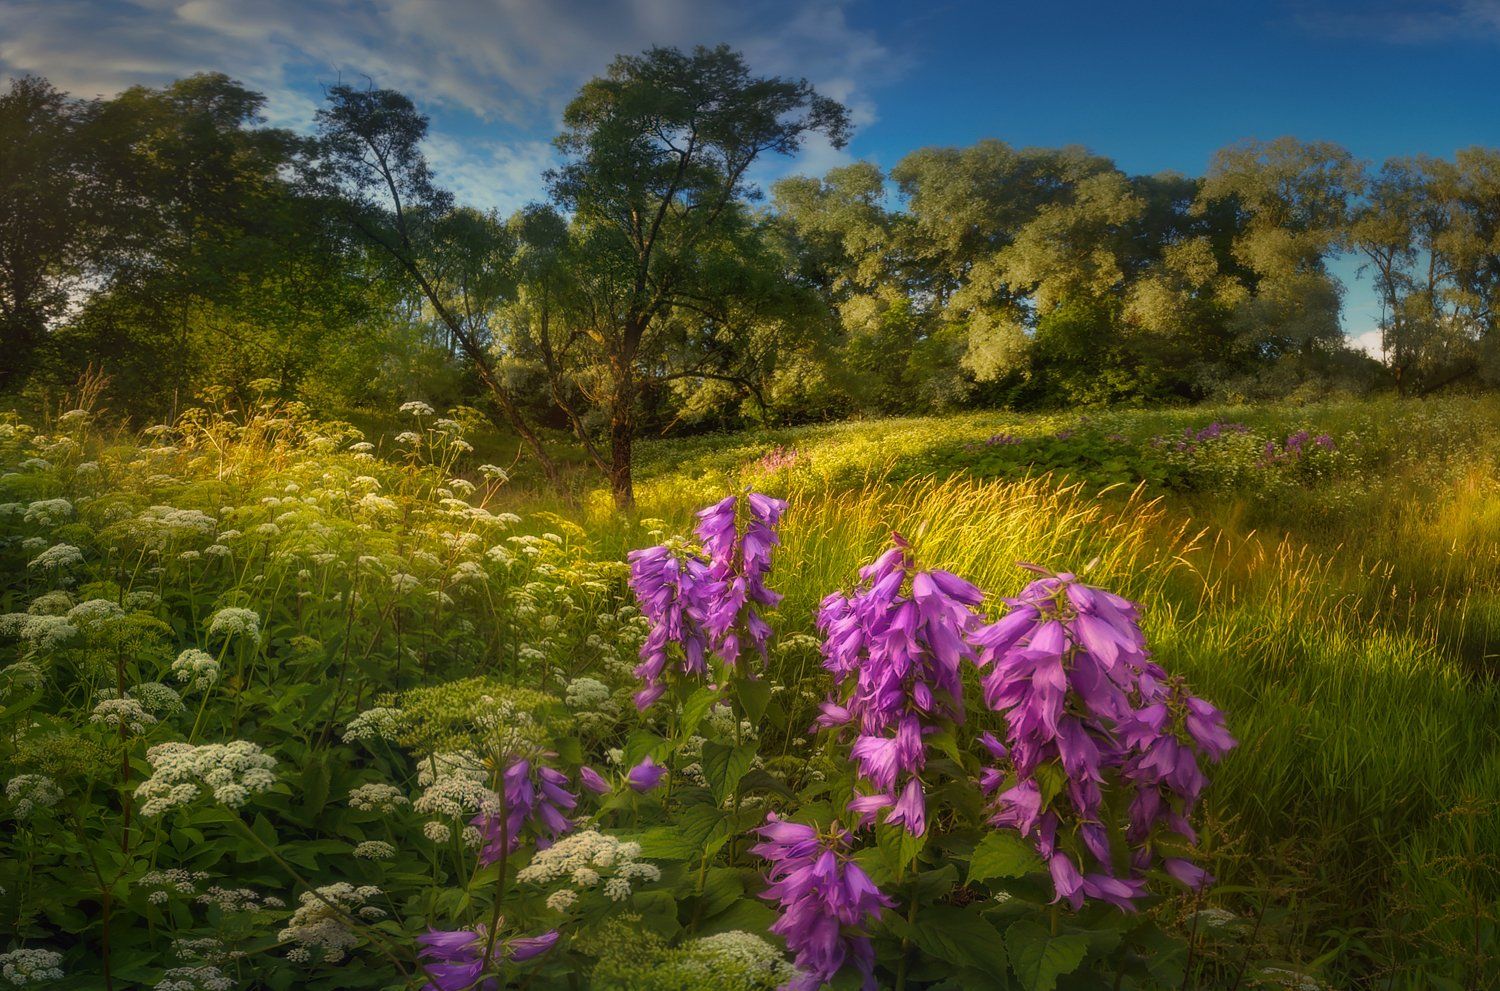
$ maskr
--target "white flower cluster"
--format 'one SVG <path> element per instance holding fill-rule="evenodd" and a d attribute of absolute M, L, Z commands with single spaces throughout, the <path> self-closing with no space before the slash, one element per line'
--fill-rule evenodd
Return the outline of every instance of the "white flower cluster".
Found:
<path fill-rule="evenodd" d="M 371 740 L 393 740 L 399 731 L 402 713 L 399 709 L 390 707 L 374 707 L 356 715 L 348 724 L 342 738 L 345 743 Z"/>
<path fill-rule="evenodd" d="M 78 628 L 61 615 L 34 615 L 27 613 L 9 613 L 0 615 L 0 634 L 17 636 L 34 649 L 49 650 L 61 647 L 79 633 Z"/>
<path fill-rule="evenodd" d="M 753 979 L 756 987 L 779 987 L 787 985 L 797 977 L 798 971 L 773 944 L 757 934 L 742 930 L 733 930 L 693 940 L 684 945 L 685 958 L 679 966 L 684 975 L 700 979 L 705 987 L 713 985 L 717 975 L 727 970 Z"/>
<path fill-rule="evenodd" d="M 220 664 L 216 658 L 201 649 L 191 648 L 182 651 L 170 666 L 176 680 L 187 683 L 189 690 L 200 691 L 205 690 L 217 682 L 220 676 Z"/>
<path fill-rule="evenodd" d="M 232 981 L 219 967 L 210 965 L 169 968 L 154 986 L 154 991 L 229 991 L 234 986 Z"/>
<path fill-rule="evenodd" d="M 148 890 L 148 899 L 152 904 L 161 905 L 167 903 L 173 895 L 185 897 L 195 895 L 198 883 L 207 879 L 209 875 L 203 871 L 192 872 L 181 869 L 174 868 L 148 871 L 135 883 L 136 887 Z"/>
<path fill-rule="evenodd" d="M 64 974 L 61 968 L 62 955 L 54 950 L 22 948 L 0 955 L 0 974 L 11 984 L 19 987 L 64 979 Z"/>
<path fill-rule="evenodd" d="M 241 740 L 223 744 L 192 745 L 180 742 L 161 743 L 150 748 L 146 755 L 154 773 L 136 789 L 135 797 L 142 802 L 140 813 L 146 816 L 155 816 L 196 800 L 204 787 L 210 790 L 215 801 L 233 807 L 243 805 L 250 796 L 266 791 L 275 783 L 275 759 L 263 753 L 257 744 Z"/>
<path fill-rule="evenodd" d="M 425 402 L 419 401 L 409 401 L 402 404 L 399 408 L 400 412 L 414 417 L 431 416 L 435 414 L 434 408 Z"/>
<path fill-rule="evenodd" d="M 380 861 L 393 859 L 397 852 L 395 847 L 389 842 L 377 840 L 369 840 L 358 843 L 354 848 L 353 854 L 356 858 Z"/>
<path fill-rule="evenodd" d="M 70 593 L 64 590 L 55 590 L 44 593 L 31 601 L 27 608 L 27 613 L 34 615 L 65 615 L 74 605 L 74 601 Z"/>
<path fill-rule="evenodd" d="M 124 610 L 120 605 L 109 599 L 96 598 L 86 600 L 70 608 L 65 615 L 68 620 L 80 628 L 87 629 L 124 616 Z"/>
<path fill-rule="evenodd" d="M 74 566 L 83 562 L 82 552 L 75 546 L 63 542 L 52 546 L 43 551 L 29 562 L 28 567 L 36 569 L 49 570 L 56 570 Z"/>
<path fill-rule="evenodd" d="M 392 814 L 410 802 L 397 786 L 381 782 L 373 782 L 360 785 L 350 790 L 348 798 L 350 807 L 358 811 Z"/>
<path fill-rule="evenodd" d="M 148 712 L 140 702 L 132 697 L 106 699 L 96 704 L 90 717 L 90 722 L 117 730 L 123 729 L 127 732 L 139 735 L 145 733 L 147 727 L 156 723 L 158 718 Z"/>
<path fill-rule="evenodd" d="M 145 682 L 128 689 L 127 696 L 136 700 L 149 712 L 158 717 L 176 714 L 184 710 L 180 694 L 170 687 L 158 682 Z"/>
<path fill-rule="evenodd" d="M 655 865 L 635 861 L 641 851 L 638 843 L 621 841 L 616 837 L 592 829 L 564 837 L 548 848 L 537 852 L 529 864 L 518 873 L 517 881 L 545 886 L 562 880 L 569 889 L 576 889 L 572 895 L 553 896 L 548 898 L 548 905 L 560 911 L 571 905 L 576 898 L 576 892 L 596 888 L 602 884 L 605 896 L 613 901 L 622 901 L 630 895 L 632 881 L 653 882 L 660 879 L 660 870 Z"/>
<path fill-rule="evenodd" d="M 218 909 L 222 913 L 252 912 L 264 909 L 281 909 L 285 907 L 284 901 L 274 896 L 263 896 L 250 888 L 225 888 L 217 885 L 207 888 L 196 900 L 198 904 Z"/>
<path fill-rule="evenodd" d="M 210 636 L 236 637 L 241 636 L 251 640 L 259 636 L 260 628 L 260 616 L 252 610 L 240 607 L 229 607 L 216 611 L 208 621 L 208 631 Z"/>
<path fill-rule="evenodd" d="M 418 783 L 424 790 L 412 805 L 415 810 L 426 815 L 436 815 L 450 818 L 467 817 L 476 813 L 493 811 L 499 808 L 499 796 L 488 787 L 489 773 L 477 755 L 469 750 L 447 753 L 438 753 L 420 762 L 418 769 Z"/>
<path fill-rule="evenodd" d="M 581 709 L 595 709 L 610 699 L 612 693 L 608 686 L 594 678 L 578 677 L 569 682 L 565 691 L 565 701 L 570 708 Z"/>
<path fill-rule="evenodd" d="M 57 498 L 31 502 L 27 507 L 23 517 L 24 522 L 45 526 L 52 526 L 71 519 L 74 511 L 72 503 L 68 499 Z"/>
<path fill-rule="evenodd" d="M 300 962 L 310 960 L 314 950 L 324 962 L 336 963 L 344 959 L 358 941 L 350 920 L 377 921 L 385 916 L 384 910 L 369 904 L 370 900 L 382 894 L 381 888 L 373 886 L 354 887 L 345 881 L 318 887 L 315 892 L 304 892 L 299 896 L 300 904 L 284 929 L 277 934 L 279 942 L 296 944 L 287 957 Z"/>
<path fill-rule="evenodd" d="M 19 818 L 29 818 L 36 810 L 53 807 L 62 799 L 63 793 L 51 777 L 38 774 L 22 774 L 10 779 L 6 784 L 5 791 L 6 798 L 11 802 L 15 815 Z"/>
<path fill-rule="evenodd" d="M 215 517 L 201 511 L 192 509 L 181 509 L 169 506 L 153 506 L 137 515 L 133 532 L 145 537 L 152 546 L 163 547 L 172 542 L 182 540 L 199 540 L 213 537 L 217 530 L 218 523 Z"/>

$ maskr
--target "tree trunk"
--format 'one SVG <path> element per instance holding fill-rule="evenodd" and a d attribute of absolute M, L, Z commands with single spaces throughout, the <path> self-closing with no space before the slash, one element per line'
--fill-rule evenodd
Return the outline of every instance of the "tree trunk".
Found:
<path fill-rule="evenodd" d="M 635 394 L 632 368 L 628 362 L 616 362 L 614 369 L 615 386 L 611 398 L 609 481 L 616 508 L 623 510 L 633 509 L 635 504 L 632 469 L 633 445 L 635 430 Z"/>

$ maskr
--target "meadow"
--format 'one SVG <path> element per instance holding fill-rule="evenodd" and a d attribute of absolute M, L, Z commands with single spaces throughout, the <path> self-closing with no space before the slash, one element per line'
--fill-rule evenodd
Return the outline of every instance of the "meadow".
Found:
<path fill-rule="evenodd" d="M 448 418 L 418 402 L 360 430 L 287 403 L 203 409 L 137 435 L 84 408 L 0 423 L 0 887 L 3 981 L 94 988 L 710 988 L 833 987 L 1476 989 L 1500 986 L 1500 449 L 1493 398 L 886 419 L 642 443 L 635 513 L 621 514 L 581 474 L 562 492 L 525 478 L 461 410 Z M 1069 679 L 1055 718 L 1094 744 L 1026 721 L 1047 703 L 1040 645 L 1050 618 Z M 871 739 L 917 742 L 888 761 L 850 738 Z M 1178 755 L 1172 773 L 1150 770 L 1160 746 Z M 1078 672 L 1091 663 L 1110 673 L 1090 687 Z"/>

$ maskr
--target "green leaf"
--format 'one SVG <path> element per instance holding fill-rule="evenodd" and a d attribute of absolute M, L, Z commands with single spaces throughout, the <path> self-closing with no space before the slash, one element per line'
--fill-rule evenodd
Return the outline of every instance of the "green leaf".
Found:
<path fill-rule="evenodd" d="M 310 817 L 316 817 L 326 805 L 330 790 L 331 773 L 326 760 L 319 757 L 310 757 L 302 772 L 301 780 L 302 803 L 304 812 Z"/>
<path fill-rule="evenodd" d="M 1004 939 L 996 928 L 980 916 L 976 910 L 968 910 L 954 906 L 938 904 L 921 908 L 911 927 L 910 937 L 921 950 L 929 955 L 961 967 L 972 967 L 1003 974 L 1007 965 Z"/>
<path fill-rule="evenodd" d="M 747 718 L 752 725 L 759 725 L 764 717 L 771 695 L 771 686 L 768 680 L 740 680 L 737 687 L 737 694 Z"/>
<path fill-rule="evenodd" d="M 976 848 L 969 864 L 969 884 L 996 878 L 1012 878 L 1021 877 L 1041 867 L 1041 863 L 1033 848 L 1015 832 L 1007 830 L 989 832 Z"/>
<path fill-rule="evenodd" d="M 1052 935 L 1045 926 L 1030 920 L 1020 920 L 1006 930 L 1005 941 L 1013 968 L 1026 991 L 1055 991 L 1058 977 L 1072 972 L 1082 963 L 1088 948 L 1088 939 L 1080 935 Z"/>
<path fill-rule="evenodd" d="M 736 747 L 711 741 L 704 744 L 701 759 L 704 777 L 711 791 L 720 804 L 730 798 L 753 762 L 757 752 L 755 744 L 747 743 Z"/>
<path fill-rule="evenodd" d="M 720 694 L 718 690 L 704 686 L 699 688 L 682 703 L 680 735 L 686 737 L 694 735 L 703 718 L 719 698 Z"/>

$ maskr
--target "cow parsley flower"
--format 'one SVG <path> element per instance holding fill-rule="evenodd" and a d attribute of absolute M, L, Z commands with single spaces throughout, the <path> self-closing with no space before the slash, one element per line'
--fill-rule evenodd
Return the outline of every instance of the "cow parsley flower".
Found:
<path fill-rule="evenodd" d="M 203 965 L 171 968 L 165 971 L 160 979 L 154 986 L 154 991 L 231 991 L 235 983 L 216 965 Z"/>
<path fill-rule="evenodd" d="M 20 948 L 0 955 L 0 974 L 12 985 L 21 987 L 64 979 L 65 974 L 61 968 L 62 954 L 55 951 L 36 948 Z"/>
<path fill-rule="evenodd" d="M 345 959 L 349 951 L 358 945 L 359 939 L 353 927 L 353 920 L 376 921 L 386 916 L 385 910 L 369 903 L 383 893 L 380 888 L 373 886 L 353 886 L 345 881 L 317 887 L 315 892 L 302 892 L 299 896 L 300 903 L 287 924 L 278 934 L 278 942 L 295 944 L 296 948 L 310 953 L 315 951 L 325 963 L 337 963 Z"/>
<path fill-rule="evenodd" d="M 435 412 L 434 408 L 425 402 L 413 400 L 403 403 L 399 408 L 399 412 L 415 417 L 420 417 L 433 416 Z"/>
<path fill-rule="evenodd" d="M 41 774 L 21 774 L 10 779 L 6 784 L 5 793 L 17 818 L 28 818 L 39 809 L 51 808 L 63 799 L 63 793 L 52 778 Z"/>
<path fill-rule="evenodd" d="M 228 638 L 240 637 L 252 640 L 258 638 L 260 631 L 260 617 L 255 611 L 240 607 L 227 607 L 214 613 L 207 622 L 209 636 L 218 636 Z"/>
<path fill-rule="evenodd" d="M 68 499 L 57 498 L 31 502 L 27 507 L 23 517 L 23 522 L 44 526 L 52 526 L 71 520 L 74 514 L 73 504 Z"/>
<path fill-rule="evenodd" d="M 214 656 L 200 649 L 189 648 L 182 651 L 170 666 L 173 676 L 180 682 L 186 683 L 189 690 L 196 691 L 204 691 L 216 683 L 220 676 L 220 663 Z"/>
<path fill-rule="evenodd" d="M 127 697 L 106 699 L 96 704 L 90 716 L 90 722 L 98 725 L 139 735 L 145 733 L 147 727 L 157 722 L 156 717 L 148 712 L 137 699 Z"/>
<path fill-rule="evenodd" d="M 356 858 L 380 861 L 393 859 L 396 855 L 396 848 L 388 842 L 377 840 L 369 840 L 358 843 L 354 848 L 352 853 Z"/>
<path fill-rule="evenodd" d="M 51 571 L 64 569 L 83 563 L 83 553 L 76 547 L 65 542 L 48 547 L 28 563 L 28 568 Z"/>
<path fill-rule="evenodd" d="M 350 791 L 348 798 L 350 807 L 358 811 L 391 814 L 410 804 L 410 802 L 397 786 L 381 782 L 372 782 L 357 786 Z"/>
<path fill-rule="evenodd" d="M 267 790 L 275 784 L 275 759 L 263 753 L 256 744 L 242 740 L 224 744 L 193 745 L 179 742 L 158 743 L 147 751 L 147 759 L 154 773 L 137 787 L 135 795 L 141 803 L 141 815 L 154 816 L 194 802 L 204 790 L 210 792 L 214 801 L 232 807 L 240 807 L 252 796 Z"/>

